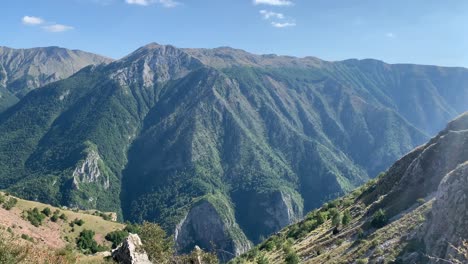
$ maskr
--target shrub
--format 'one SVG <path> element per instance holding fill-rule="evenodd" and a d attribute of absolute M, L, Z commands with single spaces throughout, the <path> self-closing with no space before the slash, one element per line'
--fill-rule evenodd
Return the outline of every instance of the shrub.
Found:
<path fill-rule="evenodd" d="M 59 218 L 57 214 L 53 214 L 50 219 L 52 222 L 57 222 L 58 218 Z"/>
<path fill-rule="evenodd" d="M 124 230 L 119 230 L 121 231 L 113 231 L 109 233 L 105 236 L 105 239 L 111 242 L 112 242 L 112 248 L 116 248 L 117 246 L 123 242 L 123 241 L 129 234 L 128 232 Z"/>
<path fill-rule="evenodd" d="M 0 193 L 0 204 L 3 204 L 5 202 L 6 198 L 3 194 Z"/>
<path fill-rule="evenodd" d="M 32 237 L 31 237 L 26 234 L 22 234 L 21 237 L 22 239 L 32 242 L 34 241 Z"/>
<path fill-rule="evenodd" d="M 287 254 L 285 258 L 285 263 L 290 264 L 298 264 L 300 263 L 300 259 L 298 255 L 297 256 L 296 252 L 292 251 L 288 253 Z"/>
<path fill-rule="evenodd" d="M 269 261 L 268 260 L 264 254 L 261 254 L 261 255 L 257 257 L 256 263 L 259 264 L 269 264 Z"/>
<path fill-rule="evenodd" d="M 268 251 L 272 251 L 275 247 L 275 242 L 272 240 L 268 240 L 265 244 L 265 250 Z"/>
<path fill-rule="evenodd" d="M 140 235 L 143 245 L 144 250 L 146 251 L 150 260 L 155 263 L 165 263 L 173 255 L 174 251 L 174 243 L 172 238 L 167 236 L 165 232 L 159 225 L 152 223 L 144 222 L 140 229 L 139 235 Z"/>
<path fill-rule="evenodd" d="M 68 220 L 67 216 L 63 213 L 58 217 L 61 219 L 65 221 L 67 221 Z"/>
<path fill-rule="evenodd" d="M 339 226 L 342 220 L 341 219 L 341 215 L 338 211 L 337 213 L 333 214 L 332 219 L 332 225 L 333 225 L 337 227 Z"/>
<path fill-rule="evenodd" d="M 3 208 L 7 210 L 11 210 L 17 203 L 18 200 L 16 198 L 12 197 L 10 197 L 5 203 L 4 201 Z"/>
<path fill-rule="evenodd" d="M 46 216 L 49 217 L 51 215 L 51 211 L 49 207 L 44 208 L 41 212 Z"/>
<path fill-rule="evenodd" d="M 371 226 L 375 228 L 380 228 L 386 225 L 388 221 L 385 211 L 384 211 L 381 209 L 378 210 L 378 211 L 374 213 L 371 223 Z"/>
<path fill-rule="evenodd" d="M 324 223 L 326 219 L 325 213 L 319 212 L 316 216 L 316 220 L 318 225 L 320 225 Z"/>
<path fill-rule="evenodd" d="M 82 226 L 84 224 L 84 220 L 76 218 L 72 223 L 78 225 L 78 226 Z"/>
<path fill-rule="evenodd" d="M 419 198 L 418 200 L 417 198 L 417 202 L 420 206 L 421 205 L 425 203 L 425 199 L 423 198 Z"/>
<path fill-rule="evenodd" d="M 365 237 L 364 233 L 362 229 L 359 229 L 357 232 L 357 236 L 358 240 L 361 240 L 365 238 Z"/>
<path fill-rule="evenodd" d="M 356 264 L 367 264 L 368 263 L 368 259 L 366 258 L 362 258 L 364 259 L 358 259 L 356 260 Z"/>
<path fill-rule="evenodd" d="M 33 208 L 32 210 L 30 209 L 26 212 L 27 214 L 27 219 L 30 223 L 36 227 L 39 227 L 41 224 L 42 226 L 42 222 L 45 218 L 45 215 L 41 212 L 40 212 L 38 208 Z"/>
<path fill-rule="evenodd" d="M 97 244 L 97 243 L 94 239 L 95 232 L 91 230 L 86 230 L 86 229 L 82 231 L 77 239 L 76 243 L 78 248 L 85 254 L 93 254 L 102 251 L 106 250 L 106 248 Z"/>
<path fill-rule="evenodd" d="M 349 224 L 352 218 L 352 217 L 349 210 L 345 210 L 343 214 L 342 220 L 342 224 L 345 226 Z"/>
<path fill-rule="evenodd" d="M 127 223 L 126 228 L 125 226 L 124 231 L 125 231 L 129 232 L 127 233 L 138 234 L 140 230 L 140 226 L 136 224 Z"/>

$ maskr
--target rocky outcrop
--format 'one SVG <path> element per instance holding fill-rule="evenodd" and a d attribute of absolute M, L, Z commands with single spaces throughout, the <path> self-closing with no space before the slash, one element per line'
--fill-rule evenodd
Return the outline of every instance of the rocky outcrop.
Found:
<path fill-rule="evenodd" d="M 439 263 L 439 259 L 449 260 L 453 263 L 468 263 L 468 256 L 462 253 L 462 249 L 465 247 L 468 240 L 468 162 L 465 162 L 457 167 L 457 168 L 445 176 L 437 191 L 431 214 L 427 223 L 421 234 L 424 244 L 426 248 L 426 252 L 430 259 L 430 263 Z"/>
<path fill-rule="evenodd" d="M 112 251 L 112 258 L 117 262 L 121 264 L 152 264 L 148 257 L 148 256 L 142 247 L 143 246 L 140 237 L 136 234 L 130 234 L 119 247 Z"/>
<path fill-rule="evenodd" d="M 237 225 L 233 220 L 229 221 L 229 216 L 221 214 L 217 208 L 207 200 L 202 200 L 193 206 L 185 217 L 177 226 L 175 232 L 175 240 L 179 252 L 188 253 L 196 246 L 206 249 L 212 249 L 212 245 L 216 245 L 217 253 L 221 260 L 228 260 L 245 252 L 250 248 L 250 244 L 245 236 Z M 225 209 L 232 210 L 226 207 Z"/>
<path fill-rule="evenodd" d="M 84 161 L 79 165 L 75 169 L 73 173 L 73 184 L 74 188 L 79 190 L 80 186 L 80 183 L 97 183 L 101 185 L 104 189 L 108 189 L 110 186 L 109 178 L 104 175 L 101 171 L 99 167 L 99 162 L 102 160 L 96 150 L 90 150 Z"/>

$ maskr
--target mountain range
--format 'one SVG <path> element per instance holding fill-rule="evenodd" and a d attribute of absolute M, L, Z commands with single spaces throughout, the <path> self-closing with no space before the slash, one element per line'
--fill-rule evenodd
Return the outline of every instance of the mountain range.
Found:
<path fill-rule="evenodd" d="M 78 65 L 92 64 L 79 70 L 77 65 L 56 75 L 52 66 L 45 66 L 44 74 L 53 77 L 43 78 L 41 74 L 26 82 L 31 74 L 14 74 L 1 59 L 4 76 L 20 76 L 0 79 L 9 95 L 19 98 L 17 103 L 6 104 L 0 116 L 0 187 L 22 197 L 57 205 L 117 212 L 121 219 L 139 222 L 147 220 L 157 222 L 174 235 L 179 250 L 188 252 L 196 245 L 209 250 L 215 244 L 223 259 L 241 254 L 284 226 L 302 219 L 304 213 L 313 210 L 325 202 L 349 192 L 388 168 L 392 163 L 415 147 L 425 142 L 451 119 L 467 109 L 468 89 L 468 69 L 402 64 L 389 64 L 374 60 L 351 60 L 330 62 L 311 57 L 301 58 L 271 55 L 257 55 L 226 47 L 214 49 L 185 49 L 151 43 L 121 59 L 113 61 L 96 55 L 76 55 Z M 52 58 L 62 57 L 55 48 L 46 48 Z M 33 69 L 19 59 L 16 68 Z M 72 51 L 59 50 L 67 55 Z"/>

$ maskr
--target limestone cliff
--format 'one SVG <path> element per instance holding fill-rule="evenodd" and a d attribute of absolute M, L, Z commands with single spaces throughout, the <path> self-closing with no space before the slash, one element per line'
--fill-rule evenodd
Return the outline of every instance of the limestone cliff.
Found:
<path fill-rule="evenodd" d="M 213 244 L 216 245 L 217 253 L 220 258 L 226 260 L 230 259 L 234 256 L 237 256 L 245 252 L 252 246 L 233 219 L 232 214 L 232 208 L 220 201 L 216 201 L 215 205 L 207 199 L 203 199 L 191 207 L 188 213 L 177 226 L 175 232 L 175 241 L 180 252 L 190 252 L 196 246 L 206 249 L 211 249 Z"/>

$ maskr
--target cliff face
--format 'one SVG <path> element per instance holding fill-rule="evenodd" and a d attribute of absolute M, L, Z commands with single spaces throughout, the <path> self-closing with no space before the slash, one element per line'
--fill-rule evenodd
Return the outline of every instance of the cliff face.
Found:
<path fill-rule="evenodd" d="M 226 204 L 221 204 L 222 208 L 217 208 L 207 200 L 202 200 L 190 208 L 187 214 L 177 226 L 175 232 L 175 240 L 179 251 L 184 252 L 189 252 L 196 246 L 207 249 L 212 248 L 213 244 L 220 250 L 215 253 L 223 260 L 228 260 L 247 251 L 251 246 L 249 241 L 242 232 L 233 218 L 231 208 Z"/>
<path fill-rule="evenodd" d="M 465 162 L 445 176 L 438 188 L 432 210 L 426 224 L 418 235 L 424 241 L 426 252 L 430 259 L 430 263 L 440 263 L 440 259 L 450 260 L 454 263 L 468 263 L 467 245 L 468 239 L 468 162 Z"/>

